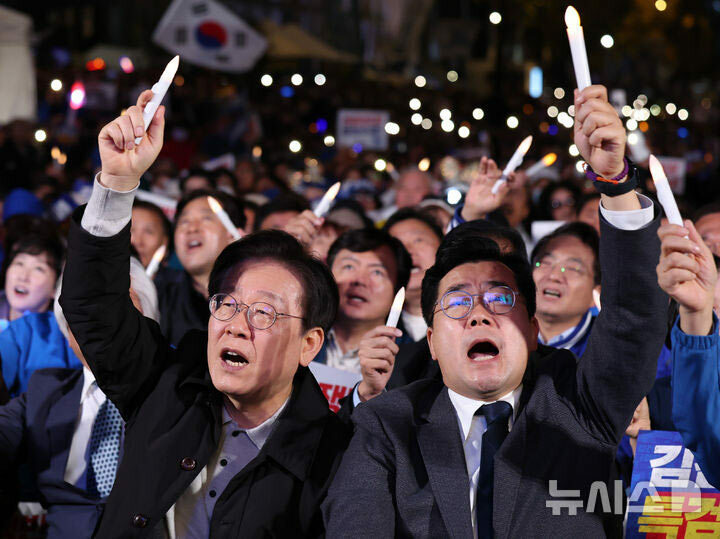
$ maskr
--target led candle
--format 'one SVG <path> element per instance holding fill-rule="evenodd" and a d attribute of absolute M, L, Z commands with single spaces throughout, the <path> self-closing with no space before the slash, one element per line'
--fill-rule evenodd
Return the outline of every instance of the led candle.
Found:
<path fill-rule="evenodd" d="M 405 298 L 405 287 L 402 287 L 397 293 L 394 299 L 387 321 L 386 326 L 394 327 L 396 328 L 402 311 Z"/>
<path fill-rule="evenodd" d="M 176 55 L 167 65 L 158 82 L 152 86 L 153 97 L 146 105 L 143 112 L 144 127 L 143 132 L 147 130 L 156 111 L 163 99 L 169 87 L 173 80 L 179 65 L 179 56 Z M 135 138 L 135 145 L 140 144 L 143 136 Z"/>
<path fill-rule="evenodd" d="M 329 210 L 340 189 L 341 182 L 337 182 L 332 186 L 330 187 L 321 200 L 315 209 L 314 212 L 317 217 L 323 217 Z"/>
<path fill-rule="evenodd" d="M 518 168 L 523 160 L 532 143 L 533 137 L 528 135 L 522 142 L 516 150 L 504 169 L 500 178 L 494 183 L 492 190 L 493 195 L 497 193 L 503 183 L 507 182 L 508 176 Z"/>
<path fill-rule="evenodd" d="M 565 13 L 565 19 L 577 85 L 577 88 L 581 91 L 592 84 L 591 81 L 583 30 L 577 10 L 573 6 L 568 6 Z"/>
<path fill-rule="evenodd" d="M 553 153 L 548 153 L 550 154 L 545 155 L 542 159 L 530 167 L 525 171 L 526 174 L 529 178 L 539 173 L 543 169 L 550 166 L 555 162 L 557 158 L 557 154 Z"/>
<path fill-rule="evenodd" d="M 215 198 L 208 196 L 207 199 L 209 206 L 219 219 L 228 232 L 233 236 L 234 240 L 238 240 L 242 238 L 242 234 L 236 228 L 229 217 L 220 204 Z"/>
<path fill-rule="evenodd" d="M 151 279 L 154 277 L 159 268 L 161 262 L 165 255 L 166 249 L 165 245 L 161 245 L 155 252 L 151 260 L 146 269 L 146 275 Z"/>
<path fill-rule="evenodd" d="M 674 196 L 670 187 L 663 168 L 660 162 L 654 155 L 650 155 L 649 162 L 649 166 L 656 189 L 657 197 L 663 208 L 669 222 L 676 225 L 683 226 L 683 222 L 675 200 Z"/>

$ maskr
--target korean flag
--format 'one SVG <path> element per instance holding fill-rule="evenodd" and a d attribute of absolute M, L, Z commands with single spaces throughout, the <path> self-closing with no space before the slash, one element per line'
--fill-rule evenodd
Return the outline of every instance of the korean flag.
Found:
<path fill-rule="evenodd" d="M 236 73 L 244 72 L 250 70 L 265 51 L 268 42 L 262 36 L 226 7 L 213 0 L 174 0 L 163 16 L 153 35 L 153 41 L 174 54 L 179 54 L 183 60 L 207 68 Z"/>

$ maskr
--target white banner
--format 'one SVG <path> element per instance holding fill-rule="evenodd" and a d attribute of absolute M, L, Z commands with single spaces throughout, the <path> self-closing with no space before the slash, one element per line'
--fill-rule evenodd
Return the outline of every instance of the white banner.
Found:
<path fill-rule="evenodd" d="M 385 131 L 385 125 L 389 119 L 389 112 L 380 110 L 354 109 L 339 109 L 337 116 L 337 143 L 339 147 L 352 147 L 359 144 L 363 150 L 388 150 L 388 135 Z"/>
<path fill-rule="evenodd" d="M 362 378 L 360 374 L 350 372 L 341 370 L 319 363 L 311 362 L 309 367 L 321 388 L 328 401 L 330 409 L 336 412 L 340 409 L 339 400 L 346 396 Z"/>
<path fill-rule="evenodd" d="M 24 120 L 35 121 L 37 97 L 36 92 L 36 79 L 33 53 L 31 47 L 32 19 L 27 15 L 0 5 L 0 126 L 15 120 Z"/>
<path fill-rule="evenodd" d="M 159 207 L 170 221 L 173 222 L 176 213 L 177 201 L 168 197 L 148 191 L 138 189 L 136 192 L 136 199 L 149 202 Z"/>
<path fill-rule="evenodd" d="M 265 38 L 223 5 L 213 0 L 174 0 L 163 16 L 153 34 L 153 41 L 174 54 L 180 54 L 181 62 L 188 62 L 208 68 L 223 71 L 238 73 L 250 70 L 265 51 L 267 44 Z"/>

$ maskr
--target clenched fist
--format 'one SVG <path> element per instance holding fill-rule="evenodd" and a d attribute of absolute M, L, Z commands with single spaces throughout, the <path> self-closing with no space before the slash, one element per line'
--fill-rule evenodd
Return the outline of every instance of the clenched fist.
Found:
<path fill-rule="evenodd" d="M 365 334 L 361 341 L 359 349 L 359 356 L 362 378 L 358 388 L 358 392 L 361 400 L 366 401 L 382 393 L 393 371 L 395 357 L 400 349 L 394 339 L 402 335 L 402 330 L 387 326 L 378 326 Z"/>
<path fill-rule="evenodd" d="M 154 94 L 149 89 L 140 94 L 136 105 L 128 108 L 125 114 L 118 117 L 102 128 L 98 137 L 98 143 L 101 162 L 100 182 L 106 187 L 121 191 L 129 191 L 137 185 L 141 176 L 156 159 L 163 145 L 164 121 L 165 107 L 159 106 L 144 136 L 143 110 Z M 139 145 L 135 145 L 135 137 L 143 137 Z"/>

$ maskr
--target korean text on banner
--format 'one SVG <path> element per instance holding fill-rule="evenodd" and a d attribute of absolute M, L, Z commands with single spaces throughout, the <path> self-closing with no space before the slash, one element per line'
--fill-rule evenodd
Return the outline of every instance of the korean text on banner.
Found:
<path fill-rule="evenodd" d="M 354 389 L 354 387 L 362 378 L 360 374 L 341 370 L 319 363 L 311 362 L 309 367 L 316 379 L 329 403 L 330 409 L 337 413 L 340 407 L 339 401 Z"/>
<path fill-rule="evenodd" d="M 629 494 L 626 539 L 670 537 L 680 539 L 694 537 L 720 537 L 720 492 L 708 483 L 690 451 L 684 447 L 679 433 L 660 431 L 640 431 L 633 469 L 631 490 Z"/>

